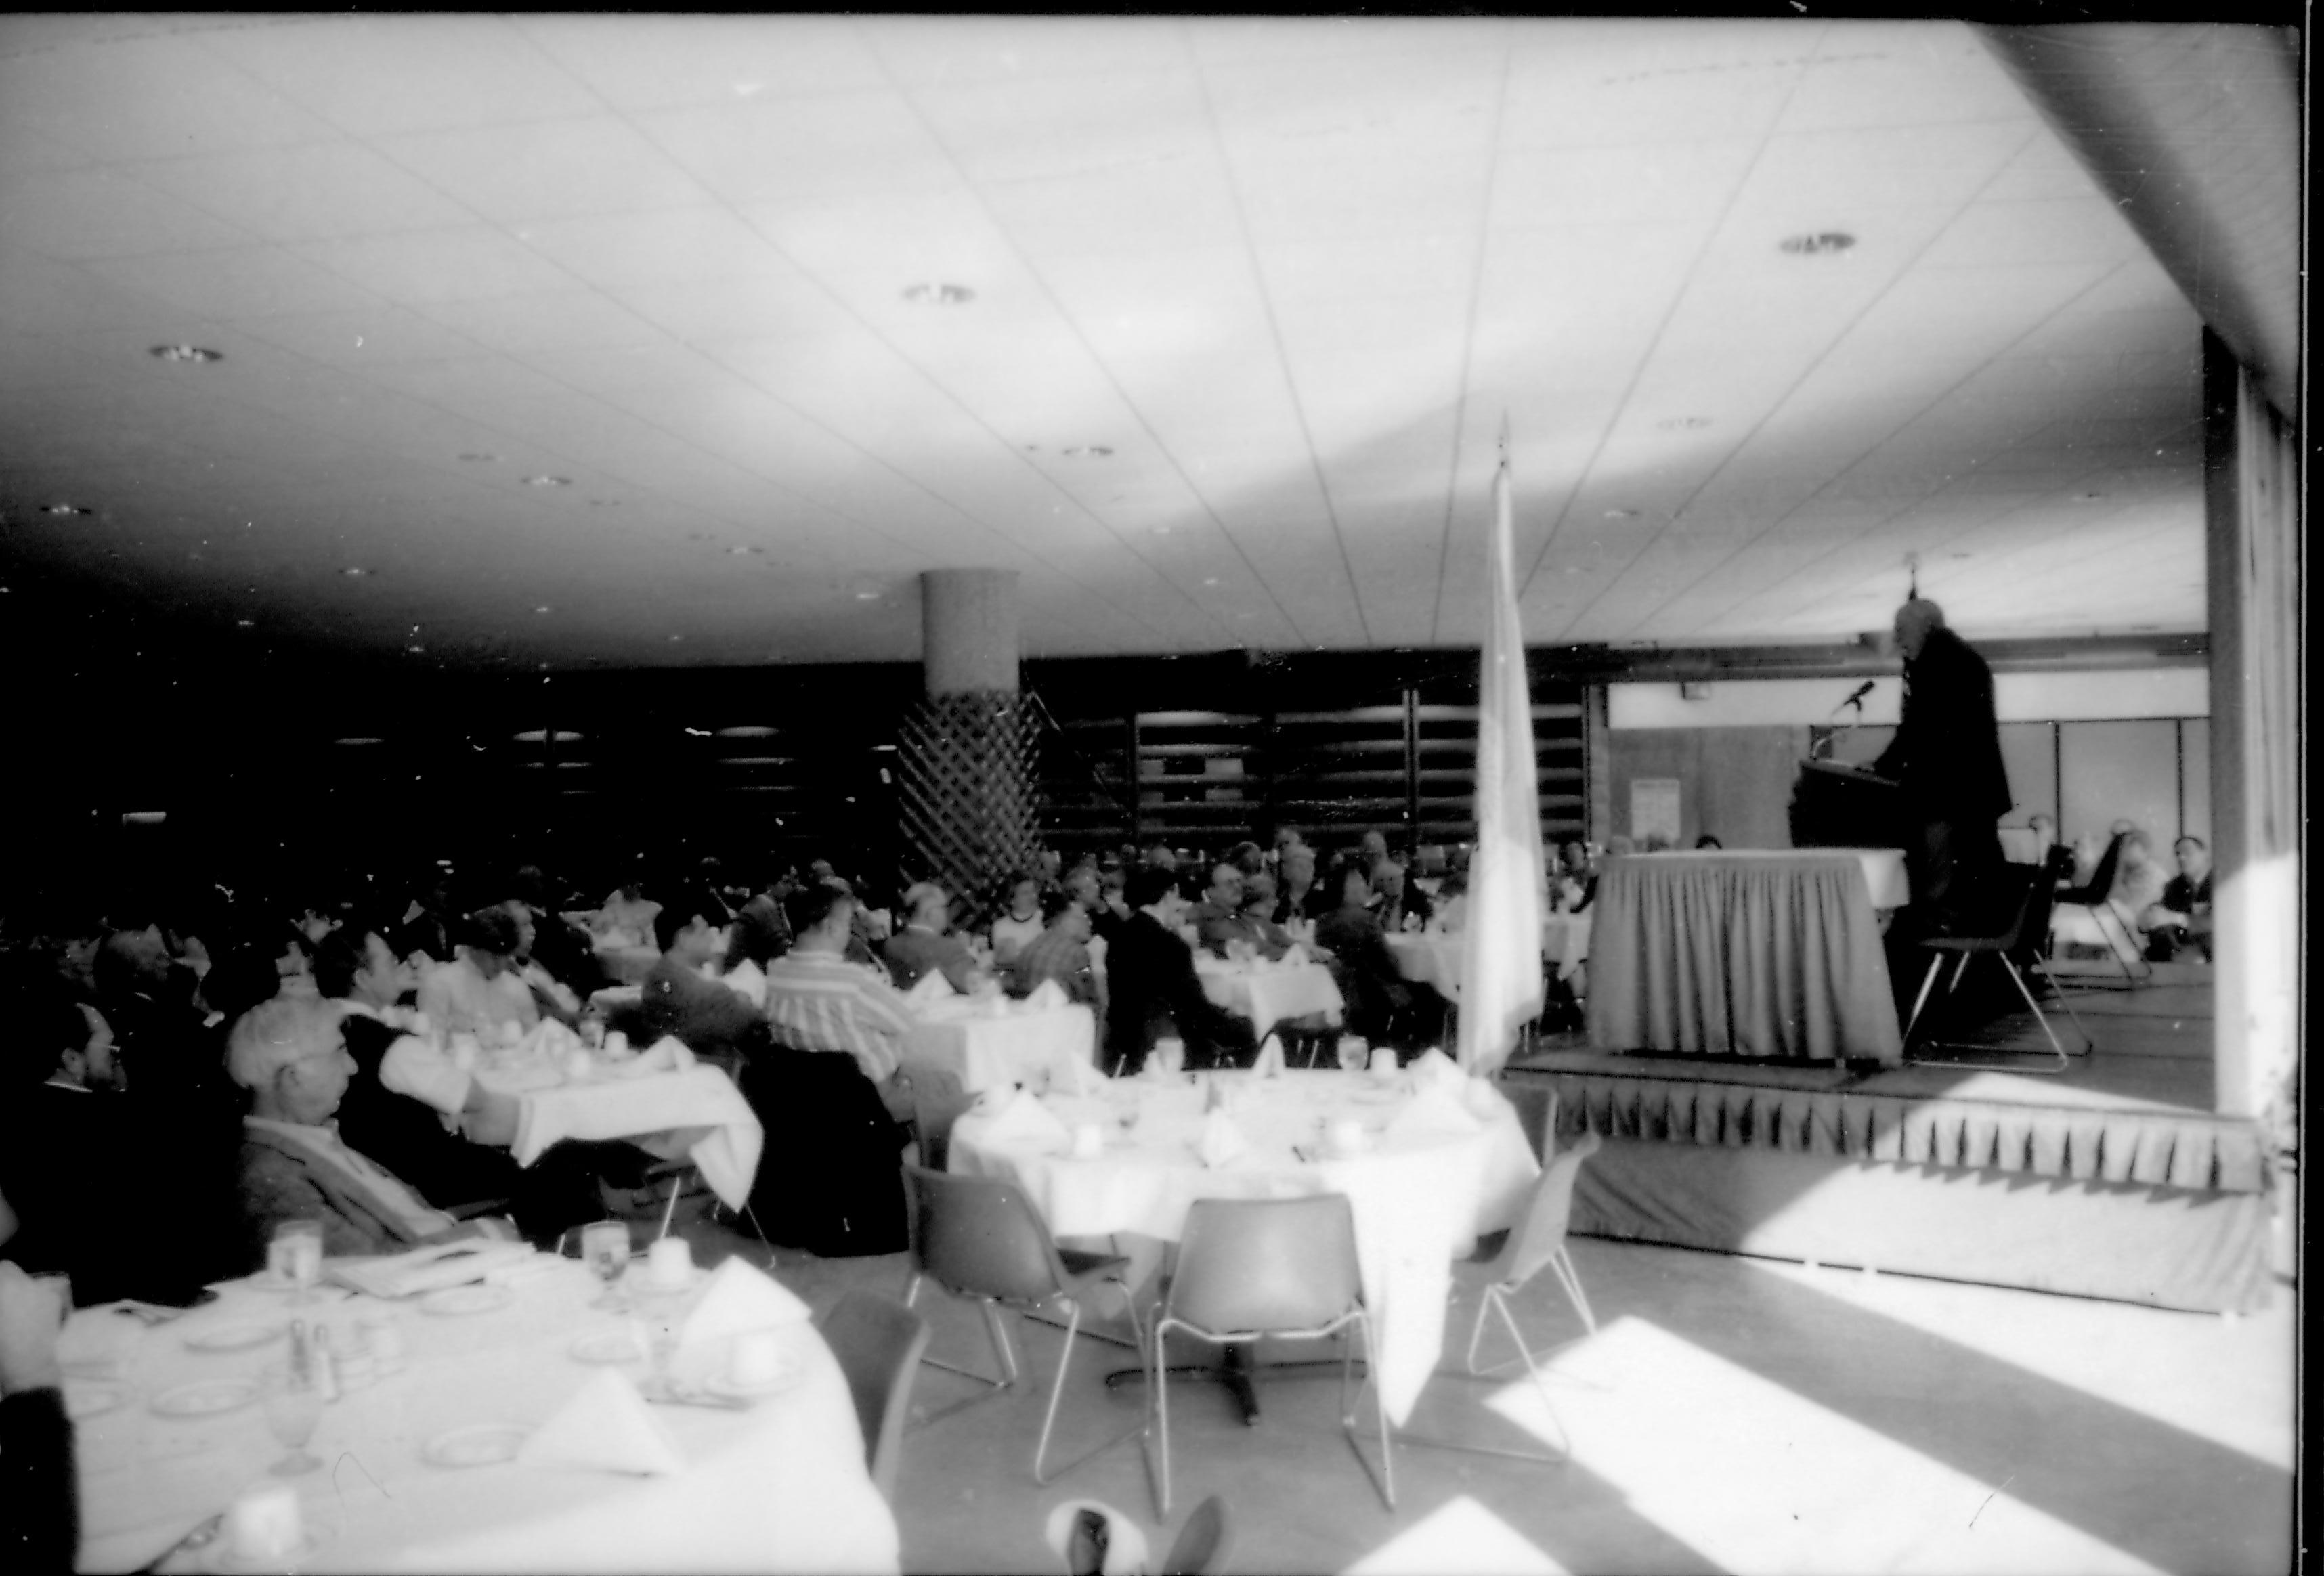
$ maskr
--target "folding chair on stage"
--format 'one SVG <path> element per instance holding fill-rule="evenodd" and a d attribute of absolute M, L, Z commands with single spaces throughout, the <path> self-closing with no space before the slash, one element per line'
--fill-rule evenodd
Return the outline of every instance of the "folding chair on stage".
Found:
<path fill-rule="evenodd" d="M 2083 908 L 2132 989 L 2151 980 L 2152 973 L 2125 917 L 2112 907 L 2110 897 L 2126 834 L 2117 834 L 2111 839 L 2086 884 L 2058 888 L 2052 900 L 2053 905 Z M 2036 940 L 2047 937 L 2047 917 Z M 2116 929 L 2109 929 L 2107 919 L 2112 918 Z"/>
<path fill-rule="evenodd" d="M 1955 1057 L 1907 1056 L 1915 1064 L 2052 1074 L 2067 1071 L 2071 1060 L 2028 987 L 2012 954 L 2021 954 L 2047 982 L 2083 1039 L 2082 1056 L 2094 1051 L 2094 1043 L 2042 957 L 2040 942 L 2046 935 L 2052 904 L 2051 878 L 2046 866 L 2007 865 L 2002 868 L 2022 885 L 2010 922 L 1998 933 L 1983 936 L 1941 935 L 1925 938 L 1920 945 L 1933 954 L 1903 1037 L 1908 1050 L 1937 977 L 1950 954 L 1957 960 L 1947 990 L 1948 998 L 1957 990 L 1972 957 L 1984 954 L 1994 954 L 2007 972 L 2048 1040 L 2057 1062 L 2052 1066 L 2026 1066 L 2015 1063 L 1967 1060 Z M 2027 1056 L 2040 1053 L 1997 1051 L 1987 1054 Z M 1984 1048 L 1932 1046 L 1976 1051 Z"/>

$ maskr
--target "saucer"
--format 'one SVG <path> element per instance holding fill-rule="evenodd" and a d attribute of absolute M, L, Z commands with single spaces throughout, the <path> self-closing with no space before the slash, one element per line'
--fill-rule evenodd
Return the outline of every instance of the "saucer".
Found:
<path fill-rule="evenodd" d="M 202 1549 L 197 1562 L 201 1570 L 225 1576 L 262 1576 L 265 1573 L 288 1571 L 314 1558 L 326 1545 L 327 1538 L 318 1530 L 305 1530 L 298 1544 L 283 1553 L 264 1557 L 247 1557 L 237 1553 L 223 1537 Z"/>
<path fill-rule="evenodd" d="M 182 1343 L 190 1350 L 212 1352 L 229 1352 L 244 1350 L 267 1344 L 282 1337 L 285 1328 L 279 1324 L 245 1321 L 217 1325 L 186 1334 Z"/>
<path fill-rule="evenodd" d="M 611 1365 L 643 1360 L 648 1355 L 632 1334 L 626 1331 L 616 1330 L 601 1332 L 581 1337 L 570 1348 L 570 1355 L 578 1360 L 591 1364 Z"/>
<path fill-rule="evenodd" d="M 506 1287 L 486 1283 L 476 1283 L 442 1288 L 420 1297 L 417 1305 L 427 1313 L 446 1316 L 467 1315 L 491 1312 L 506 1306 L 514 1299 Z"/>
<path fill-rule="evenodd" d="M 69 1418 L 77 1421 L 115 1411 L 126 1405 L 129 1393 L 120 1386 L 69 1379 L 63 1387 L 64 1405 Z"/>
<path fill-rule="evenodd" d="M 255 1387 L 246 1381 L 219 1378 L 178 1387 L 155 1396 L 151 1407 L 158 1415 L 175 1417 L 200 1417 L 224 1413 L 251 1404 L 256 1397 Z"/>
<path fill-rule="evenodd" d="M 506 1424 L 479 1424 L 452 1430 L 429 1439 L 421 1449 L 422 1459 L 433 1465 L 447 1468 L 470 1468 L 499 1464 L 514 1459 L 530 1433 L 526 1428 Z"/>

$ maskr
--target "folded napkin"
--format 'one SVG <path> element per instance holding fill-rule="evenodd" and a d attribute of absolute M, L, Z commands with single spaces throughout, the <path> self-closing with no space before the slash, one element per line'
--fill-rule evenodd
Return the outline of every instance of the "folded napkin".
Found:
<path fill-rule="evenodd" d="M 1055 979 L 1045 979 L 1025 999 L 1028 1008 L 1038 1010 L 1054 1010 L 1069 1005 L 1069 998 Z"/>
<path fill-rule="evenodd" d="M 1196 1147 L 1198 1155 L 1206 1166 L 1216 1168 L 1228 1166 L 1250 1150 L 1250 1141 L 1223 1108 L 1210 1111 L 1205 1114 Z"/>
<path fill-rule="evenodd" d="M 762 970 L 752 961 L 745 959 L 720 977 L 723 982 L 759 1007 L 766 1006 L 767 981 Z"/>
<path fill-rule="evenodd" d="M 1295 968 L 1307 965 L 1312 960 L 1305 944 L 1295 942 L 1281 956 L 1278 965 L 1284 968 Z"/>
<path fill-rule="evenodd" d="M 1440 1049 L 1431 1048 L 1411 1062 L 1406 1070 L 1411 1075 L 1415 1088 L 1422 1090 L 1440 1089 L 1458 1092 L 1466 1082 L 1466 1075 L 1459 1066 Z"/>
<path fill-rule="evenodd" d="M 945 1000 L 958 994 L 940 970 L 930 969 L 904 994 L 907 1002 L 915 1006 L 923 1006 Z"/>
<path fill-rule="evenodd" d="M 1046 1530 L 1047 1543 L 1062 1562 L 1065 1576 L 1141 1576 L 1149 1567 L 1149 1548 L 1144 1530 L 1125 1514 L 1106 1504 L 1090 1499 L 1073 1499 L 1056 1506 L 1048 1516 Z"/>
<path fill-rule="evenodd" d="M 709 1342 L 748 1331 L 806 1323 L 811 1313 L 798 1296 L 737 1254 L 722 1262 L 680 1329 L 680 1347 Z"/>
<path fill-rule="evenodd" d="M 1071 1133 L 1064 1122 L 1028 1091 L 1013 1088 L 987 1091 L 978 1101 L 975 1114 L 987 1116 L 983 1141 L 989 1144 L 1054 1143 L 1062 1146 L 1071 1143 Z"/>
<path fill-rule="evenodd" d="M 1259 1047 L 1252 1070 L 1259 1077 L 1271 1078 L 1282 1075 L 1286 1071 L 1284 1049 L 1278 1036 L 1270 1031 Z"/>
<path fill-rule="evenodd" d="M 1414 1098 L 1400 1108 L 1388 1124 L 1385 1131 L 1391 1138 L 1416 1138 L 1424 1136 L 1475 1134 L 1482 1129 L 1477 1118 L 1468 1109 L 1463 1092 L 1459 1088 L 1423 1087 Z"/>
<path fill-rule="evenodd" d="M 359 1292 L 384 1298 L 407 1297 L 448 1286 L 486 1280 L 496 1271 L 506 1271 L 536 1257 L 530 1244 L 467 1239 L 431 1245 L 391 1257 L 331 1259 L 325 1266 L 329 1277 Z"/>
<path fill-rule="evenodd" d="M 683 1042 L 671 1036 L 665 1036 L 636 1056 L 605 1064 L 599 1069 L 602 1075 L 615 1078 L 632 1078 L 686 1070 L 696 1064 L 696 1057 Z"/>
<path fill-rule="evenodd" d="M 1482 1120 L 1488 1120 L 1496 1116 L 1502 1108 L 1510 1105 L 1508 1099 L 1489 1077 L 1471 1077 L 1463 1092 L 1464 1102 L 1471 1113 Z"/>
<path fill-rule="evenodd" d="M 602 1368 L 556 1413 L 527 1438 L 515 1459 L 527 1465 L 594 1469 L 622 1473 L 667 1476 L 681 1472 L 686 1464 L 682 1452 L 663 1420 L 653 1412 L 633 1382 L 616 1368 Z"/>

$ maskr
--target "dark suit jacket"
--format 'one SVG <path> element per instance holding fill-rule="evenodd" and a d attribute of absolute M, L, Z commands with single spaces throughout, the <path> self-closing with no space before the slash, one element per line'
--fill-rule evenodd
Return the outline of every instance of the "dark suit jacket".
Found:
<path fill-rule="evenodd" d="M 943 972 L 954 990 L 968 994 L 974 982 L 975 963 L 964 942 L 958 935 L 948 932 L 940 935 L 908 926 L 897 931 L 884 943 L 884 958 L 898 989 L 908 990 L 932 969 Z"/>
<path fill-rule="evenodd" d="M 400 1032 L 377 1020 L 351 1013 L 343 1020 L 342 1030 L 348 1049 L 358 1066 L 336 1113 L 341 1138 L 348 1147 L 402 1179 L 430 1202 L 454 1205 L 509 1197 L 518 1189 L 519 1169 L 506 1151 L 478 1145 L 445 1128 L 436 1110 L 418 1100 L 386 1088 L 379 1081 L 381 1063 Z"/>
<path fill-rule="evenodd" d="M 1999 747 L 1991 674 L 1985 661 L 1950 629 L 1931 630 L 1919 657 L 1904 664 L 1905 693 L 1898 731 L 1872 770 L 1898 781 L 1904 809 L 1918 820 L 1992 824 L 2009 810 L 2012 801 Z"/>
<path fill-rule="evenodd" d="M 645 1045 L 666 1035 L 674 1036 L 691 1049 L 727 1064 L 770 1043 L 765 1012 L 728 985 L 708 980 L 665 954 L 642 982 L 641 1000 L 632 1018 Z"/>
<path fill-rule="evenodd" d="M 1251 1049 L 1255 1042 L 1250 1026 L 1213 1004 L 1204 994 L 1194 971 L 1192 950 L 1184 940 L 1141 910 L 1133 913 L 1109 950 L 1106 960 L 1109 1001 L 1106 1043 L 1109 1058 L 1124 1057 L 1127 1070 L 1136 1070 L 1157 1037 L 1174 1034 L 1184 1042 L 1189 1066 L 1213 1065 Z"/>

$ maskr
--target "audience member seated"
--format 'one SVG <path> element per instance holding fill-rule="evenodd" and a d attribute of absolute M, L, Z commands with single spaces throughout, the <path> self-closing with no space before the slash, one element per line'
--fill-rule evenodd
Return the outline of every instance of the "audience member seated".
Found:
<path fill-rule="evenodd" d="M 357 1067 L 345 1046 L 337 1010 L 316 1001 L 280 997 L 246 1013 L 229 1035 L 228 1072 L 250 1094 L 238 1178 L 246 1269 L 262 1267 L 275 1228 L 288 1221 L 311 1219 L 322 1221 L 327 1257 L 396 1253 L 419 1244 L 483 1235 L 508 1239 L 513 1230 L 497 1222 L 458 1223 L 392 1174 L 343 1143 L 333 1120 Z"/>
<path fill-rule="evenodd" d="M 2180 871 L 2165 884 L 2161 899 L 2140 916 L 2140 924 L 2146 933 L 2148 958 L 2153 961 L 2169 962 L 2192 948 L 2208 963 L 2212 958 L 2212 874 L 2209 853 L 2203 841 L 2191 835 L 2180 837 L 2173 846 Z"/>
<path fill-rule="evenodd" d="M 996 967 L 1005 970 L 1014 963 L 1021 949 L 1046 930 L 1041 902 L 1043 885 L 1038 877 L 1020 872 L 1009 879 L 1006 911 L 992 922 L 990 935 L 992 957 Z"/>
<path fill-rule="evenodd" d="M 504 1145 L 513 1140 L 517 1101 L 494 1093 L 426 1040 L 408 1037 L 410 1013 L 398 1005 L 409 972 L 378 935 L 367 932 L 358 943 L 343 929 L 318 949 L 316 982 L 322 999 L 339 1010 L 341 1037 L 356 1069 L 337 1111 L 337 1124 L 342 1142 L 411 1184 L 424 1197 L 456 1203 L 513 1197 L 519 1190 L 519 1169 L 504 1148 L 466 1138 L 457 1125 L 465 1120 L 480 1138 Z"/>
<path fill-rule="evenodd" d="M 1295 841 L 1282 848 L 1277 855 L 1282 890 L 1273 917 L 1277 924 L 1288 925 L 1295 921 L 1314 921 L 1332 907 L 1316 880 L 1315 852 L 1293 834 Z"/>
<path fill-rule="evenodd" d="M 535 991 L 511 966 L 521 942 L 518 922 L 505 908 L 494 907 L 466 915 L 454 929 L 456 957 L 422 971 L 418 983 L 418 1008 L 441 1035 L 471 1034 L 488 1046 L 502 1037 L 504 1025 L 513 1023 L 520 1031 L 528 1031 L 539 1024 L 542 1012 Z"/>
<path fill-rule="evenodd" d="M 643 945 L 651 934 L 652 920 L 660 905 L 646 900 L 641 895 L 639 880 L 632 876 L 605 899 L 599 911 L 599 919 L 606 933 L 618 935 L 634 945 Z"/>
<path fill-rule="evenodd" d="M 770 1240 L 829 1258 L 899 1252 L 908 1241 L 900 1161 L 911 1105 L 909 1090 L 896 1074 L 901 1041 L 911 1027 L 900 997 L 876 970 L 850 963 L 844 954 L 854 902 L 843 883 L 817 881 L 795 893 L 788 916 L 796 945 L 768 966 L 768 1014 L 774 1046 L 745 1059 L 740 1086 L 766 1129 L 765 1149 L 750 1202 Z"/>
<path fill-rule="evenodd" d="M 1102 1013 L 1102 992 L 1086 945 L 1092 935 L 1090 917 L 1083 905 L 1065 890 L 1043 895 L 1039 908 L 1047 926 L 1018 953 L 1010 978 L 1010 991 L 1019 997 L 1028 996 L 1044 982 L 1056 982 L 1070 1000 Z"/>
<path fill-rule="evenodd" d="M 884 961 L 898 990 L 908 990 L 931 970 L 942 972 L 954 990 L 964 995 L 973 992 L 982 981 L 978 966 L 964 940 L 949 931 L 949 893 L 934 882 L 919 882 L 908 889 L 903 899 L 909 916 L 905 926 L 888 939 L 884 947 Z"/>
<path fill-rule="evenodd" d="M 713 919 L 696 910 L 682 913 L 678 903 L 663 907 L 654 918 L 654 935 L 661 954 L 641 984 L 640 1002 L 633 1016 L 643 1044 L 669 1035 L 732 1073 L 746 1053 L 767 1043 L 768 1030 L 764 1012 L 742 993 L 702 971 L 723 953 L 724 940 Z"/>
<path fill-rule="evenodd" d="M 453 932 L 458 919 L 451 903 L 449 878 L 431 867 L 414 887 L 414 894 L 388 939 L 392 947 L 401 956 L 424 958 L 429 963 L 449 961 L 455 955 Z"/>
<path fill-rule="evenodd" d="M 1269 960 L 1280 959 L 1293 944 L 1291 935 L 1272 918 L 1278 899 L 1276 878 L 1264 871 L 1245 877 L 1240 916 L 1257 954 Z"/>
<path fill-rule="evenodd" d="M 1316 923 L 1316 941 L 1333 954 L 1332 970 L 1346 1001 L 1346 1025 L 1349 1031 L 1376 1044 L 1388 1044 L 1407 1054 L 1436 1045 L 1442 1039 L 1447 1004 L 1431 986 L 1405 979 L 1387 946 L 1384 930 L 1368 905 L 1370 888 L 1362 865 L 1350 862 L 1338 875 L 1342 905 Z"/>
<path fill-rule="evenodd" d="M 1192 908 L 1189 917 L 1195 929 L 1197 945 L 1219 958 L 1228 957 L 1231 943 L 1255 944 L 1256 935 L 1241 915 L 1246 877 L 1235 864 L 1222 862 L 1212 866 L 1203 900 Z"/>
<path fill-rule="evenodd" d="M 586 932 L 567 920 L 545 898 L 546 880 L 530 866 L 519 875 L 520 890 L 533 894 L 511 899 L 506 905 L 519 926 L 519 945 L 512 958 L 517 973 L 538 990 L 547 991 L 565 1010 L 577 1015 L 580 1004 L 594 991 L 613 982 L 607 974 Z"/>
<path fill-rule="evenodd" d="M 66 1408 L 56 1346 L 66 1313 L 51 1288 L 34 1281 L 15 1264 L 0 1260 L 0 1553 L 10 1569 L 26 1573 L 74 1570 L 79 1545 L 79 1493 L 76 1469 L 74 1429 Z"/>
<path fill-rule="evenodd" d="M 1186 907 L 1172 871 L 1148 864 L 1130 874 L 1128 897 L 1135 910 L 1108 953 L 1106 1052 L 1109 1063 L 1126 1074 L 1139 1072 L 1157 1038 L 1174 1036 L 1183 1042 L 1188 1067 L 1248 1064 L 1257 1050 L 1251 1025 L 1217 1007 L 1204 996 L 1194 967 L 1192 948 L 1178 932 Z"/>
<path fill-rule="evenodd" d="M 1407 885 L 1405 867 L 1393 860 L 1382 860 L 1370 871 L 1370 881 L 1376 899 L 1372 911 L 1385 933 L 1419 929 L 1432 915 L 1434 909 L 1427 894 Z"/>
<path fill-rule="evenodd" d="M 746 960 L 763 971 L 768 964 L 788 950 L 792 943 L 790 928 L 783 909 L 784 901 L 798 887 L 792 873 L 787 872 L 764 890 L 748 899 L 736 912 L 722 970 L 729 972 Z"/>

